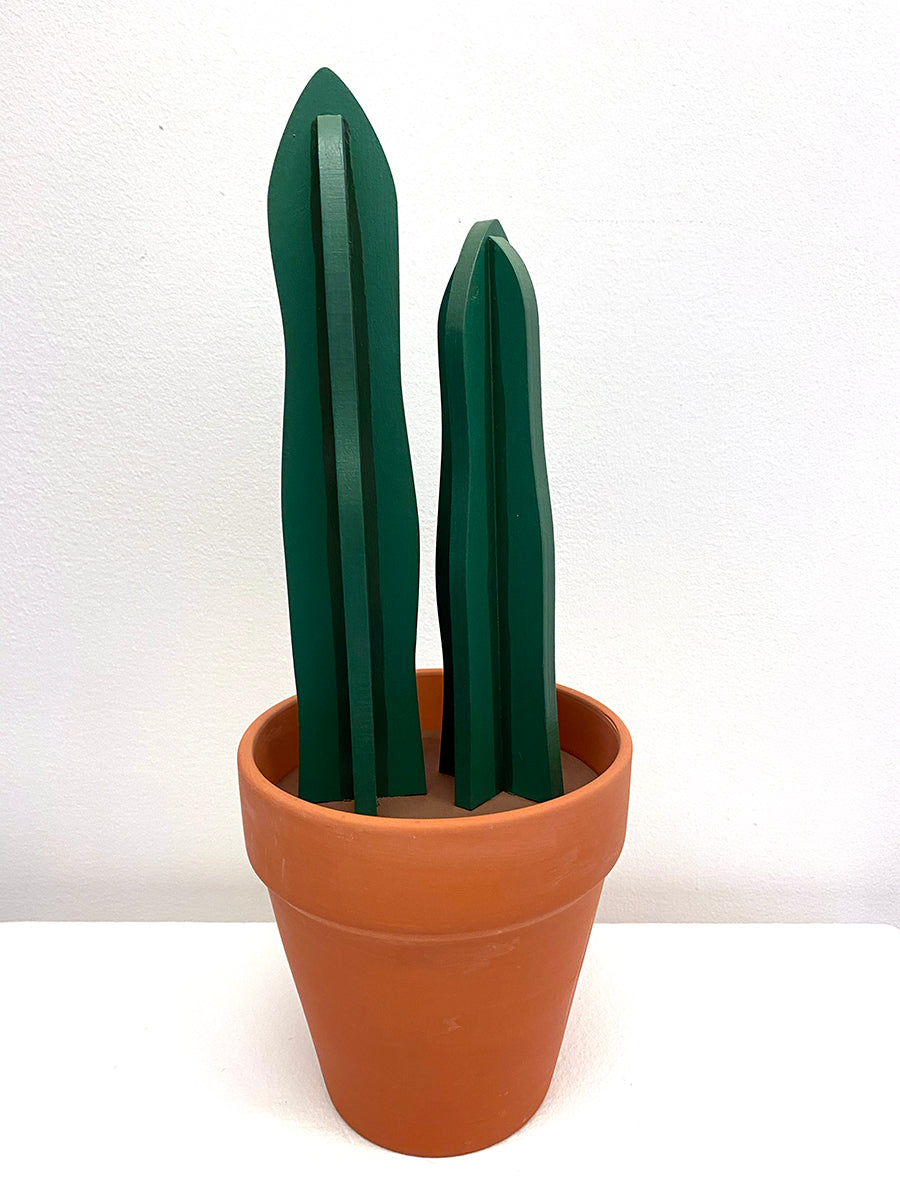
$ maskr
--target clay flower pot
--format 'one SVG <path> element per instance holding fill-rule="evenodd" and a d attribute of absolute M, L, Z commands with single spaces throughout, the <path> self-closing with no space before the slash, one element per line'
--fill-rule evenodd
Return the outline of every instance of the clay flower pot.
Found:
<path fill-rule="evenodd" d="M 245 840 L 251 865 L 270 891 L 274 912 L 330 1097 L 344 1121 L 369 1140 L 395 1151 L 422 1156 L 454 1156 L 487 1147 L 515 1132 L 537 1111 L 550 1085 L 603 882 L 620 854 L 625 834 L 632 746 L 627 729 L 611 711 L 580 693 L 560 686 L 558 700 L 561 746 L 597 772 L 594 780 L 554 800 L 515 811 L 450 819 L 405 819 L 345 813 L 299 800 L 276 786 L 297 764 L 296 700 L 286 700 L 256 719 L 240 741 L 238 764 Z M 436 730 L 441 720 L 442 672 L 418 672 L 421 727 Z"/>

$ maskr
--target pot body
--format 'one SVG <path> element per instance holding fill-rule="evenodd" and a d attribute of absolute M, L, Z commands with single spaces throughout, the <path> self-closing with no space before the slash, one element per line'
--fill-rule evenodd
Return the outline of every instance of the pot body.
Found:
<path fill-rule="evenodd" d="M 297 765 L 296 700 L 282 702 L 256 720 L 241 740 L 238 761 L 245 838 L 251 865 L 266 885 L 331 1100 L 347 1123 L 374 1143 L 408 1154 L 443 1157 L 482 1149 L 512 1134 L 534 1114 L 549 1087 L 604 879 L 618 857 L 625 837 L 632 742 L 622 722 L 601 704 L 569 689 L 557 688 L 561 746 L 598 772 L 597 778 L 573 792 L 533 807 L 497 814 L 426 820 L 364 816 L 324 808 L 293 797 L 275 785 Z M 441 726 L 442 672 L 419 671 L 420 712 L 423 730 Z"/>

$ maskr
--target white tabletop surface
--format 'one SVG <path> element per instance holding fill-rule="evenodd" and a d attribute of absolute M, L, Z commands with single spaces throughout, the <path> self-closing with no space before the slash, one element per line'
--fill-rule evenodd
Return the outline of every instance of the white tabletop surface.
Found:
<path fill-rule="evenodd" d="M 883 925 L 597 925 L 594 930 L 556 1075 L 544 1106 L 525 1128 L 502 1144 L 469 1156 L 438 1160 L 409 1158 L 373 1146 L 346 1127 L 330 1106 L 275 928 L 267 924 L 32 924 L 0 924 L 0 1194 L 18 1200 L 34 1197 L 175 1197 L 336 1200 L 602 1197 L 617 1200 L 666 1198 L 888 1198 L 900 1197 L 900 933 Z"/>

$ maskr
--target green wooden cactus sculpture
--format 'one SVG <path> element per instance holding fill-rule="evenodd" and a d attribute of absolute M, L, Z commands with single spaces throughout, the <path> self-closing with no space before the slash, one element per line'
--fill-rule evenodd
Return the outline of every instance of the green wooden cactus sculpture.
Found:
<path fill-rule="evenodd" d="M 543 446 L 537 306 L 529 274 L 496 220 L 473 225 L 443 297 L 438 329 L 443 417 L 443 436 L 437 548 L 437 598 L 444 654 L 444 703 L 440 769 L 455 776 L 456 804 L 471 810 L 504 789 L 531 800 L 547 800 L 563 792 L 554 674 L 554 572 L 552 520 Z"/>
<path fill-rule="evenodd" d="M 353 797 L 356 812 L 375 814 L 377 796 L 424 793 L 425 781 L 414 664 L 419 558 L 418 520 L 400 384 L 398 234 L 396 196 L 389 166 L 373 129 L 353 96 L 332 72 L 322 69 L 308 83 L 289 118 L 274 163 L 267 197 L 270 243 L 284 327 L 285 379 L 282 476 L 282 517 L 299 725 L 299 795 L 317 803 Z"/>
<path fill-rule="evenodd" d="M 310 81 L 291 114 L 275 157 L 268 197 L 269 233 L 285 339 L 282 517 L 299 725 L 299 795 L 316 803 L 352 798 L 357 813 L 376 814 L 378 796 L 419 794 L 426 789 L 414 666 L 419 554 L 418 521 L 400 384 L 397 202 L 391 173 L 379 142 L 358 103 L 334 73 L 322 69 Z M 437 587 L 445 670 L 441 770 L 456 775 L 456 804 L 471 810 L 503 789 L 537 801 L 562 793 L 554 672 L 552 525 L 541 428 L 537 309 L 530 277 L 497 222 L 482 222 L 471 229 L 444 296 L 439 318 L 443 436 L 437 554 Z"/>

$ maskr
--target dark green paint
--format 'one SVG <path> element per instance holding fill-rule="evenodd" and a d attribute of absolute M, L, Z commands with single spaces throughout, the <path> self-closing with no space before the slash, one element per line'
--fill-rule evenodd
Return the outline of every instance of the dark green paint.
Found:
<path fill-rule="evenodd" d="M 387 161 L 371 126 L 353 96 L 333 73 L 323 69 L 307 84 L 290 117 L 275 158 L 268 195 L 269 234 L 285 337 L 285 392 L 282 473 L 282 512 L 289 608 L 299 715 L 299 795 L 318 803 L 352 797 L 357 812 L 376 813 L 376 796 L 424 793 L 425 781 L 414 666 L 418 584 L 418 522 L 400 382 L 397 199 Z"/>
<path fill-rule="evenodd" d="M 443 438 L 437 550 L 437 593 L 445 669 L 441 770 L 455 775 L 456 804 L 471 810 L 504 789 L 533 800 L 546 800 L 562 793 L 554 666 L 554 571 L 552 520 L 544 454 L 541 414 L 538 314 L 533 287 L 524 264 L 496 221 L 475 224 L 467 237 L 442 302 L 438 324 L 443 420 Z"/>

